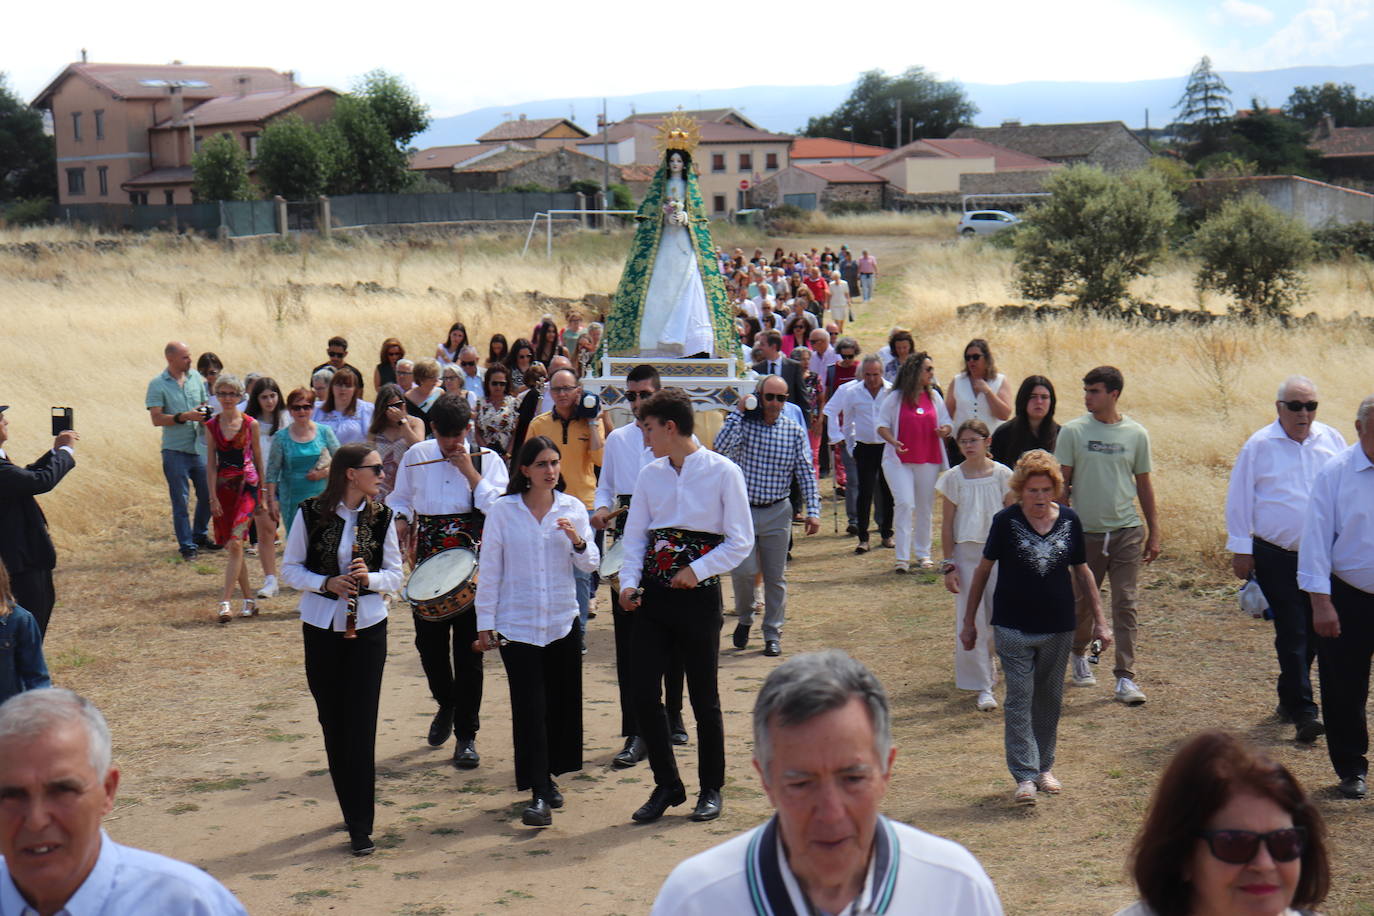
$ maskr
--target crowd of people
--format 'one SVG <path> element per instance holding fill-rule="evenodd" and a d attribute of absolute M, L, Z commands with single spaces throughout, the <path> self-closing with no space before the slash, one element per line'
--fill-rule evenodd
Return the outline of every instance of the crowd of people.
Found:
<path fill-rule="evenodd" d="M 595 370 L 603 325 L 546 316 L 524 337 L 493 334 L 481 350 L 455 321 L 430 356 L 409 357 L 399 338 L 382 340 L 368 393 L 343 336 L 327 339 L 325 361 L 285 388 L 268 375 L 228 372 L 218 356 L 171 341 L 144 404 L 160 434 L 175 539 L 182 558 L 224 549 L 225 576 L 214 618 L 251 617 L 284 586 L 298 590 L 307 680 L 318 709 L 331 776 L 354 855 L 374 850 L 375 737 L 391 607 L 408 602 L 434 712 L 426 740 L 437 748 L 454 738 L 453 766 L 478 768 L 484 651 L 498 651 L 508 676 L 517 788 L 530 794 L 521 822 L 546 827 L 566 801 L 555 778 L 583 768 L 582 661 L 600 582 L 609 580 L 623 746 L 611 761 L 621 769 L 649 760 L 654 789 L 631 819 L 651 823 L 688 799 L 673 748 L 690 742 L 682 700 L 694 711 L 699 792 L 690 819 L 709 822 L 722 814 L 726 740 L 717 679 L 726 574 L 733 588 L 731 646 L 744 651 L 759 617 L 764 657 L 781 657 L 793 539 L 820 530 L 821 479 L 831 478 L 857 557 L 891 549 L 893 575 L 938 574 L 953 602 L 952 677 L 981 713 L 1003 708 L 1005 755 L 1017 805 L 1065 790 L 1053 771 L 1064 688 L 1095 686 L 1094 666 L 1112 649 L 1112 697 L 1129 708 L 1145 704 L 1136 658 L 1139 570 L 1162 550 L 1148 431 L 1119 410 L 1126 378 L 1107 364 L 1082 375 L 1084 413 L 1060 425 L 1054 382 L 1029 373 L 1014 390 L 986 338 L 970 339 L 947 386 L 910 329 L 892 328 L 883 347 L 868 354 L 843 327 L 871 297 L 877 259 L 840 250 L 719 256 L 736 312 L 741 355 L 758 379 L 707 443 L 698 439 L 693 401 L 644 361 L 616 382 L 632 419 L 616 428 L 582 383 Z M 884 692 L 865 668 L 837 652 L 798 656 L 773 671 L 755 706 L 755 762 L 778 818 L 748 835 L 682 864 L 665 885 L 656 913 L 693 913 L 726 907 L 743 890 L 837 911 L 877 887 L 865 872 L 876 847 L 902 866 L 888 892 L 951 894 L 950 913 L 999 913 L 996 891 L 966 851 L 877 814 L 893 761 Z M 1343 796 L 1365 796 L 1365 702 L 1373 646 L 1370 514 L 1374 396 L 1361 403 L 1355 446 L 1316 418 L 1316 385 L 1299 375 L 1281 383 L 1274 423 L 1254 434 L 1236 460 L 1226 510 L 1235 575 L 1258 580 L 1275 619 L 1279 709 L 1304 743 L 1325 735 Z M 1212 913 L 1228 881 L 1260 871 L 1282 905 L 1320 903 L 1328 883 L 1320 819 L 1286 770 L 1233 737 L 1216 732 L 1186 744 L 1165 776 L 1133 859 L 1142 900 L 1129 914 Z M 53 603 L 51 542 L 32 494 L 52 489 L 74 465 L 75 432 L 63 431 L 39 462 L 21 469 L 0 452 L 0 544 L 0 635 L 17 634 L 0 676 L 0 699 L 51 685 L 40 649 Z M 830 820 L 807 820 L 791 774 L 809 773 L 806 792 L 859 792 L 865 803 Z M 790 881 L 754 887 L 757 847 L 781 836 Z M 806 852 L 806 830 L 858 838 L 842 851 Z M 95 720 L 71 697 L 48 711 L 58 724 Z M 826 753 L 828 737 L 864 750 L 859 763 Z M 264 582 L 252 589 L 249 558 L 257 556 Z M 1321 656 L 1319 708 L 1309 669 Z M 912 876 L 944 873 L 931 890 Z M 725 878 L 701 891 L 703 870 Z M 434 596 L 415 584 L 440 579 Z M 0 447 L 9 430 L 0 405 Z"/>

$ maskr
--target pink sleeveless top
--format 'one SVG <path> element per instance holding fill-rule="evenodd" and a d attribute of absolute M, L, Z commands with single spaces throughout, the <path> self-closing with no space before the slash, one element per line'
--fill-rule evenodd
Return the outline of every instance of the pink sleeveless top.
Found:
<path fill-rule="evenodd" d="M 898 456 L 903 464 L 940 464 L 943 458 L 941 442 L 936 432 L 937 428 L 936 410 L 928 392 L 922 391 L 915 407 L 903 403 L 899 408 L 897 437 L 907 450 Z"/>

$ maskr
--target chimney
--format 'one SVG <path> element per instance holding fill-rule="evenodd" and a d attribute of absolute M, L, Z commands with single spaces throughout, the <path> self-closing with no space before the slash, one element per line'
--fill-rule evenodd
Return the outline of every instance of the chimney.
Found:
<path fill-rule="evenodd" d="M 80 54 L 81 52 L 81 61 L 83 64 L 87 62 L 88 57 L 86 48 L 82 48 Z"/>
<path fill-rule="evenodd" d="M 1333 135 L 1336 126 L 1332 115 L 1326 113 L 1320 121 L 1316 131 L 1316 135 L 1315 139 L 1328 139 Z"/>
<path fill-rule="evenodd" d="M 1022 127 L 1020 119 L 1007 119 L 1002 122 L 1002 127 Z"/>
<path fill-rule="evenodd" d="M 523 112 L 519 114 L 519 119 L 522 123 L 527 120 L 527 115 Z"/>
<path fill-rule="evenodd" d="M 286 88 L 290 89 L 296 86 L 296 70 L 286 70 L 285 74 L 287 86 Z"/>
<path fill-rule="evenodd" d="M 239 75 L 235 77 L 237 93 L 237 97 L 242 98 L 247 94 L 250 81 L 248 75 Z"/>
<path fill-rule="evenodd" d="M 178 85 L 172 85 L 168 87 L 170 99 L 171 118 L 174 122 L 182 119 L 184 112 L 184 101 L 182 93 L 182 86 Z"/>

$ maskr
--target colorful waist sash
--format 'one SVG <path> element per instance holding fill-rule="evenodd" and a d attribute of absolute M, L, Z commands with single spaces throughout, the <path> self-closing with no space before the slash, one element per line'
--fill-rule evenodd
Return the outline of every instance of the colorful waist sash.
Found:
<path fill-rule="evenodd" d="M 662 528 L 650 530 L 643 564 L 642 579 L 668 587 L 677 572 L 711 551 L 725 539 L 722 534 L 673 528 Z M 712 576 L 699 582 L 697 587 L 708 587 L 719 584 L 719 576 Z"/>
<path fill-rule="evenodd" d="M 484 518 L 483 512 L 474 512 L 440 515 L 416 515 L 416 558 L 417 563 L 442 550 L 458 547 L 469 549 L 476 552 L 480 547 Z"/>

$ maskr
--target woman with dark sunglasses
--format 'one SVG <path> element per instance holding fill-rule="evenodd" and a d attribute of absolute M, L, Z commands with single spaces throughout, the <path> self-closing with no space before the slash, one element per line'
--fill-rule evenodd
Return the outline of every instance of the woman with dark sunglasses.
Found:
<path fill-rule="evenodd" d="M 421 419 L 409 415 L 405 398 L 399 386 L 393 383 L 381 385 L 375 400 L 374 410 L 366 441 L 382 458 L 384 471 L 380 487 L 380 498 L 385 498 L 392 490 L 401 458 L 409 447 L 424 439 L 424 425 Z"/>
<path fill-rule="evenodd" d="M 518 338 L 511 347 L 506 365 L 510 373 L 511 393 L 517 393 L 527 388 L 524 376 L 525 372 L 534 364 L 534 349 L 529 340 L 524 338 Z"/>
<path fill-rule="evenodd" d="M 476 439 L 479 445 L 489 448 L 506 459 L 510 454 L 511 440 L 518 422 L 518 412 L 517 401 L 510 391 L 510 374 L 506 367 L 498 364 L 488 368 L 483 379 L 483 397 L 478 401 L 474 424 Z"/>
<path fill-rule="evenodd" d="M 1161 778 L 1145 822 L 1134 844 L 1131 870 L 1142 899 L 1116 916 L 1295 916 L 1308 913 L 1326 897 L 1330 879 L 1323 821 L 1292 773 L 1235 734 L 1210 729 L 1193 737 L 1178 751 Z"/>
<path fill-rule="evenodd" d="M 277 516 L 284 520 L 289 535 L 299 504 L 305 499 L 315 496 L 324 488 L 331 456 L 341 447 L 331 427 L 313 422 L 312 414 L 315 410 L 312 391 L 306 388 L 297 388 L 288 395 L 287 404 L 292 423 L 275 434 L 268 456 L 265 480 L 269 503 L 277 506 Z"/>

